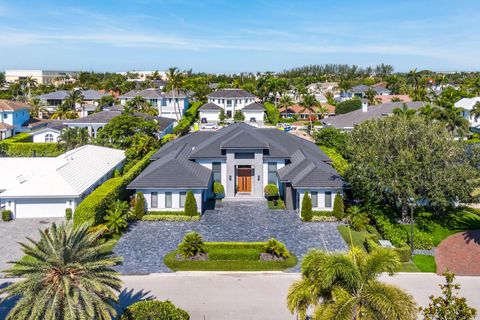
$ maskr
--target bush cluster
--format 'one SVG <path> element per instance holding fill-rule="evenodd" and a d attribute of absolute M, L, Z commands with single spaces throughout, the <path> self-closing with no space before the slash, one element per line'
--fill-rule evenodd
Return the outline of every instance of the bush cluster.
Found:
<path fill-rule="evenodd" d="M 225 193 L 224 186 L 219 182 L 215 181 L 213 184 L 213 191 L 215 195 L 216 198 L 219 199 L 223 197 Z"/>
<path fill-rule="evenodd" d="M 390 249 L 386 249 L 389 250 L 393 250 L 398 256 L 401 262 L 409 262 L 410 260 L 411 252 L 410 247 L 406 246 L 401 246 L 403 247 L 397 247 Z M 364 241 L 364 245 L 366 250 L 369 252 L 371 252 L 381 247 L 378 243 L 378 238 L 377 240 L 373 234 L 372 236 L 366 237 Z"/>
<path fill-rule="evenodd" d="M 274 256 L 282 258 L 287 258 L 291 255 L 290 254 L 285 245 L 276 239 L 272 238 L 267 241 L 267 242 L 264 248 L 265 252 Z"/>
<path fill-rule="evenodd" d="M 189 320 L 190 318 L 189 314 L 185 311 L 177 307 L 169 301 L 146 300 L 142 300 L 135 303 L 131 305 L 126 309 L 121 317 L 121 320 Z"/>
<path fill-rule="evenodd" d="M 279 192 L 278 187 L 274 184 L 267 184 L 264 188 L 264 192 L 267 197 L 268 198 L 272 198 L 277 196 Z"/>
<path fill-rule="evenodd" d="M 196 232 L 190 232 L 185 235 L 182 241 L 178 246 L 178 252 L 182 257 L 186 258 L 190 258 L 195 256 L 199 254 L 206 253 L 207 249 L 201 235 Z"/>
<path fill-rule="evenodd" d="M 103 223 L 107 208 L 113 202 L 118 199 L 126 199 L 127 195 L 126 187 L 150 162 L 151 157 L 155 151 L 151 151 L 126 172 L 125 172 L 123 176 L 109 179 L 87 196 L 78 206 L 75 211 L 74 218 L 74 225 L 80 225 L 86 223 L 92 226 Z"/>
<path fill-rule="evenodd" d="M 2 213 L 2 220 L 6 222 L 10 221 L 14 218 L 13 217 L 12 211 L 8 210 L 4 210 Z"/>
<path fill-rule="evenodd" d="M 385 239 L 390 241 L 396 247 L 401 247 L 406 245 L 408 241 L 408 234 L 406 230 L 401 226 L 393 223 L 386 217 L 381 213 L 376 213 L 371 215 L 374 218 L 376 227 Z"/>
<path fill-rule="evenodd" d="M 341 175 L 344 175 L 348 168 L 348 163 L 346 159 L 339 153 L 334 149 L 324 146 L 320 146 L 321 150 L 332 160 L 332 165 L 335 170 Z"/>
<path fill-rule="evenodd" d="M 0 156 L 13 157 L 54 157 L 58 156 L 64 152 L 64 151 L 58 143 L 44 143 L 22 142 L 8 142 L 8 139 L 7 139 L 0 142 Z"/>
<path fill-rule="evenodd" d="M 144 196 L 142 192 L 137 192 L 134 198 L 133 211 L 133 217 L 134 215 L 135 219 L 140 220 L 142 219 L 145 213 L 145 200 Z"/>
<path fill-rule="evenodd" d="M 432 236 L 428 233 L 420 231 L 415 229 L 414 232 L 414 248 L 416 249 L 429 250 L 433 248 L 433 240 Z M 409 237 L 409 243 L 410 241 L 410 233 L 408 233 Z"/>
<path fill-rule="evenodd" d="M 359 109 L 362 107 L 362 103 L 360 99 L 355 98 L 338 103 L 336 107 L 335 112 L 337 115 L 346 113 Z"/>
<path fill-rule="evenodd" d="M 190 127 L 197 118 L 198 116 L 198 109 L 203 105 L 203 101 L 197 101 L 193 103 L 192 103 L 188 109 L 187 109 L 182 118 L 178 123 L 173 130 L 174 133 L 178 135 L 183 135 L 189 132 L 190 128 Z"/>
<path fill-rule="evenodd" d="M 72 219 L 72 209 L 70 208 L 66 208 L 65 213 L 66 220 L 69 221 Z"/>

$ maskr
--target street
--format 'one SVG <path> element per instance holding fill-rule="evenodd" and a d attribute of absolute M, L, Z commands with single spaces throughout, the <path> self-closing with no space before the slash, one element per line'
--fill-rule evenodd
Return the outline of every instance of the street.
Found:
<path fill-rule="evenodd" d="M 162 300 L 168 299 L 178 306 L 189 312 L 192 320 L 233 320 L 237 319 L 262 320 L 280 320 L 295 319 L 287 309 L 285 301 L 289 286 L 295 280 L 299 278 L 299 274 L 285 273 L 241 273 L 184 272 L 171 274 L 153 274 L 146 276 L 122 276 L 126 287 L 120 296 L 121 305 L 125 306 L 146 297 L 152 297 Z M 393 277 L 386 275 L 381 276 L 382 281 L 402 287 L 414 296 L 419 305 L 428 305 L 428 296 L 432 294 L 439 295 L 440 291 L 438 284 L 443 283 L 444 278 L 433 274 L 404 274 Z M 462 285 L 460 295 L 466 297 L 470 305 L 480 310 L 480 299 L 479 295 L 480 277 L 459 277 L 455 280 Z M 0 320 L 5 312 L 5 307 L 0 304 Z M 4 283 L 12 280 L 3 279 Z"/>

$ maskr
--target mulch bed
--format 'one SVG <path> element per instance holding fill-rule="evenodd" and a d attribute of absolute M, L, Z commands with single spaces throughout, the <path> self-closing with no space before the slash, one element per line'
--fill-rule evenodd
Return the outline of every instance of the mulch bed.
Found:
<path fill-rule="evenodd" d="M 474 230 L 472 231 L 467 231 L 455 234 L 442 241 L 435 251 L 435 259 L 437 266 L 437 273 L 441 274 L 447 270 L 447 269 L 457 275 L 470 276 L 480 276 L 480 230 Z"/>

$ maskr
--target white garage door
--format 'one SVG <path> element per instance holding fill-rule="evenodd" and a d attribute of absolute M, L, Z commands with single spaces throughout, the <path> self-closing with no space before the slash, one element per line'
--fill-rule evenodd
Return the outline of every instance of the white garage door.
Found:
<path fill-rule="evenodd" d="M 66 199 L 24 199 L 16 201 L 16 218 L 35 218 L 58 217 L 65 217 Z"/>

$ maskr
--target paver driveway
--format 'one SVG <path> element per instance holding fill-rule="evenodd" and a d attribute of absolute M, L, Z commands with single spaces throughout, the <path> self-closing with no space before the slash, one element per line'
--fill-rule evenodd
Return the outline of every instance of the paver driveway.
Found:
<path fill-rule="evenodd" d="M 265 202 L 226 202 L 223 209 L 206 211 L 200 222 L 138 222 L 121 238 L 113 251 L 124 258 L 123 265 L 117 268 L 122 274 L 142 274 L 164 272 L 171 272 L 162 262 L 165 254 L 176 248 L 186 233 L 192 231 L 198 231 L 206 241 L 264 241 L 274 237 L 285 243 L 288 249 L 300 258 L 311 248 L 318 248 L 331 251 L 346 251 L 348 247 L 337 230 L 337 223 L 302 223 L 297 214 L 291 211 L 272 211 L 267 209 Z M 290 271 L 299 271 L 299 264 Z"/>
<path fill-rule="evenodd" d="M 42 218 L 40 219 L 18 219 L 8 222 L 0 222 L 0 277 L 4 276 L 3 271 L 12 266 L 6 263 L 9 261 L 14 261 L 20 259 L 23 255 L 19 242 L 28 243 L 26 237 L 29 237 L 33 239 L 39 239 L 39 229 L 46 229 L 54 222 L 59 223 L 65 219 L 61 218 Z"/>

